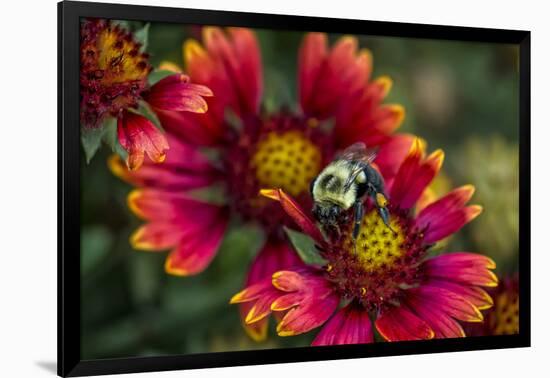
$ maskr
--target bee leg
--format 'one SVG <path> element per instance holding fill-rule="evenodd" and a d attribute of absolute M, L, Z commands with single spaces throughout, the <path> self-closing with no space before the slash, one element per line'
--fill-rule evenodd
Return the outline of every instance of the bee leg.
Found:
<path fill-rule="evenodd" d="M 386 226 L 395 234 L 397 233 L 390 225 L 390 217 L 388 209 L 385 207 L 378 207 L 378 210 L 379 214 L 383 221 Z"/>
<path fill-rule="evenodd" d="M 374 195 L 374 201 L 378 209 L 379 214 L 383 221 L 386 226 L 396 235 L 396 231 L 390 226 L 390 216 L 389 212 L 387 208 L 387 204 L 388 202 L 386 198 L 382 193 L 378 192 L 377 191 Z"/>
<path fill-rule="evenodd" d="M 354 251 L 356 254 L 356 240 L 359 233 L 360 227 L 364 214 L 364 209 L 362 204 L 361 201 L 357 201 L 354 205 L 354 225 L 352 235 L 352 239 L 354 243 Z"/>

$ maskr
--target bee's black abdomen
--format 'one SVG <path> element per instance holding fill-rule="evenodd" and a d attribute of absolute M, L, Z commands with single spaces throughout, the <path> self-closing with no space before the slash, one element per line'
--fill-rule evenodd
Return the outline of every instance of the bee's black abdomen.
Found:
<path fill-rule="evenodd" d="M 356 186 L 356 197 L 359 198 L 363 197 L 367 191 L 368 187 L 368 186 L 367 182 L 363 183 L 357 183 Z"/>
<path fill-rule="evenodd" d="M 384 183 L 383 179 L 377 170 L 376 170 L 370 166 L 366 166 L 364 171 L 367 178 L 367 182 L 368 182 L 375 188 L 378 193 L 384 193 Z"/>

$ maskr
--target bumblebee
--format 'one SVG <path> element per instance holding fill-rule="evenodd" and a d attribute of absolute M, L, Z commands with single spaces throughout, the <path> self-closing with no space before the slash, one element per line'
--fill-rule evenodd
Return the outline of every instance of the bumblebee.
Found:
<path fill-rule="evenodd" d="M 363 201 L 367 197 L 372 198 L 381 218 L 386 226 L 393 232 L 395 232 L 390 226 L 390 219 L 387 207 L 388 201 L 384 193 L 384 181 L 379 172 L 370 165 L 376 157 L 376 150 L 367 149 L 364 143 L 358 142 L 348 147 L 331 162 L 310 184 L 310 191 L 314 202 L 312 212 L 314 217 L 324 229 L 331 228 L 335 229 L 339 232 L 339 226 L 347 217 L 347 210 L 353 207 L 354 215 L 354 225 L 352 235 L 353 241 L 357 238 L 364 213 Z"/>

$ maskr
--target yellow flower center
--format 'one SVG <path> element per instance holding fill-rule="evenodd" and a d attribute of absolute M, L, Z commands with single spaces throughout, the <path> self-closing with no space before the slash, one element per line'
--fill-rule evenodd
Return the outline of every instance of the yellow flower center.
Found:
<path fill-rule="evenodd" d="M 495 302 L 494 312 L 491 318 L 490 317 L 491 326 L 494 330 L 494 334 L 499 335 L 510 335 L 519 333 L 519 295 L 505 292 L 498 295 Z"/>
<path fill-rule="evenodd" d="M 295 130 L 280 133 L 274 131 L 267 134 L 258 144 L 251 163 L 260 187 L 269 188 L 281 188 L 291 195 L 296 196 L 309 189 L 310 181 L 319 173 L 321 166 L 321 153 L 319 148 L 315 145 L 301 132 Z"/>
<path fill-rule="evenodd" d="M 101 79 L 104 85 L 110 85 L 135 81 L 145 81 L 150 70 L 150 66 L 146 56 L 140 52 L 139 47 L 131 38 L 125 38 L 118 29 L 111 28 L 107 28 L 99 34 L 97 43 L 98 49 L 98 68 L 105 73 Z"/>
<path fill-rule="evenodd" d="M 407 253 L 405 245 L 406 236 L 397 217 L 390 217 L 390 223 L 391 229 L 386 226 L 379 215 L 377 210 L 373 209 L 364 216 L 361 223 L 359 233 L 354 246 L 354 242 L 351 237 L 351 231 L 344 242 L 344 248 L 351 254 L 355 254 L 360 265 L 366 272 L 371 272 L 391 268 L 393 264 Z"/>

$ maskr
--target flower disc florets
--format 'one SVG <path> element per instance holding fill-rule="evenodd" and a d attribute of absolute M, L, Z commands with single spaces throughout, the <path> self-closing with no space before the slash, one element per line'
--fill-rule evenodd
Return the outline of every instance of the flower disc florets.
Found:
<path fill-rule="evenodd" d="M 125 108 L 136 107 L 141 93 L 147 87 L 147 77 L 152 69 L 146 53 L 141 52 L 141 45 L 134 40 L 133 35 L 120 27 L 105 20 L 88 20 L 82 25 L 80 50 L 81 58 L 80 80 L 81 92 L 81 102 L 80 113 L 81 123 L 88 127 L 98 127 L 106 116 L 111 115 L 117 117 Z"/>
<path fill-rule="evenodd" d="M 380 217 L 376 208 L 368 208 L 362 220 L 358 236 L 355 242 L 352 238 L 352 224 L 347 225 L 339 238 L 329 245 L 323 255 L 328 261 L 326 268 L 327 278 L 332 282 L 343 297 L 349 299 L 355 299 L 370 311 L 383 304 L 397 300 L 401 290 L 418 284 L 419 274 L 417 267 L 420 260 L 425 254 L 427 247 L 423 243 L 423 233 L 416 228 L 413 221 L 408 217 L 407 212 L 396 209 L 391 210 L 390 228 L 386 226 Z"/>

